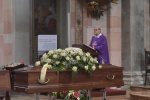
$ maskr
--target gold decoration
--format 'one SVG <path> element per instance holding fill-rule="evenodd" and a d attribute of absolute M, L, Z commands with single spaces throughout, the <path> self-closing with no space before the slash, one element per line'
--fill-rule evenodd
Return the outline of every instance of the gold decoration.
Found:
<path fill-rule="evenodd" d="M 97 9 L 98 3 L 94 1 L 90 2 L 88 4 L 88 9 L 92 11 Z"/>
<path fill-rule="evenodd" d="M 108 74 L 107 77 L 107 79 L 111 81 L 115 78 L 115 74 L 114 76 L 113 74 L 111 78 Z"/>
<path fill-rule="evenodd" d="M 46 82 L 42 82 L 39 78 L 38 81 L 38 82 L 43 85 L 46 85 L 48 83 L 50 79 L 49 78 Z"/>
<path fill-rule="evenodd" d="M 117 1 L 119 0 L 113 0 L 110 2 L 117 4 Z"/>
<path fill-rule="evenodd" d="M 89 15 L 93 18 L 98 19 L 102 16 L 103 16 L 103 12 L 108 9 L 110 9 L 110 8 L 109 4 L 112 3 L 118 4 L 117 3 L 118 0 L 86 0 L 88 13 L 88 17 Z"/>

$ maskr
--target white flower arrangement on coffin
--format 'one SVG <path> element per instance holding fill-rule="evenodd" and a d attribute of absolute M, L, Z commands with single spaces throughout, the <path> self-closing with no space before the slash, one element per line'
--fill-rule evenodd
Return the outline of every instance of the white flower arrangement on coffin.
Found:
<path fill-rule="evenodd" d="M 71 70 L 72 72 L 72 77 L 73 77 L 81 70 L 86 72 L 90 74 L 92 74 L 92 73 L 95 69 L 99 67 L 99 66 L 96 56 L 94 59 L 90 54 L 90 53 L 86 52 L 88 53 L 83 52 L 82 49 L 78 48 L 75 48 L 72 47 L 64 49 L 51 50 L 47 53 L 43 54 L 40 60 L 35 62 L 35 66 L 43 66 L 42 70 L 41 71 L 40 81 L 43 82 L 45 81 L 45 77 L 47 69 L 49 69 L 54 70 L 58 72 L 60 71 Z"/>

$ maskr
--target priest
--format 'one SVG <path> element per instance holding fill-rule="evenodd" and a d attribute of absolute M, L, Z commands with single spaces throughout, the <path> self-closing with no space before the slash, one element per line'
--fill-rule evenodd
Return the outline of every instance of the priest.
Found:
<path fill-rule="evenodd" d="M 108 49 L 107 40 L 104 34 L 100 32 L 102 31 L 101 30 L 100 27 L 96 26 L 95 27 L 93 31 L 94 31 L 94 36 L 93 36 L 89 45 L 91 47 L 96 50 L 96 51 L 100 53 L 100 55 L 98 55 L 98 58 L 99 64 L 105 64 L 103 63 L 108 64 L 110 63 L 109 57 L 109 54 Z"/>

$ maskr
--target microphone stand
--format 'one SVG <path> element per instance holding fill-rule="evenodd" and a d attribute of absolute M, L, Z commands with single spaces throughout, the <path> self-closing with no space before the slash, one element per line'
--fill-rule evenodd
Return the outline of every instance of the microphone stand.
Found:
<path fill-rule="evenodd" d="M 99 55 L 102 60 L 103 62 L 104 60 L 104 64 L 107 64 L 106 60 L 102 57 L 100 56 L 102 55 Z"/>

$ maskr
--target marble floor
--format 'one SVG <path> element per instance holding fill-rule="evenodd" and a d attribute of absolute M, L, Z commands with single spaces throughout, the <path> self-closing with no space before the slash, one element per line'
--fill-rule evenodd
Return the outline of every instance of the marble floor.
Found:
<path fill-rule="evenodd" d="M 11 93 L 11 100 L 51 100 L 49 98 L 49 96 L 43 95 L 38 95 L 38 99 L 37 99 L 37 95 L 35 94 L 30 94 L 18 93 L 13 93 L 15 92 Z M 107 96 L 106 100 L 130 100 L 130 98 L 128 94 L 124 95 L 112 96 Z M 93 97 L 92 100 L 103 100 L 103 98 L 101 97 Z"/>

